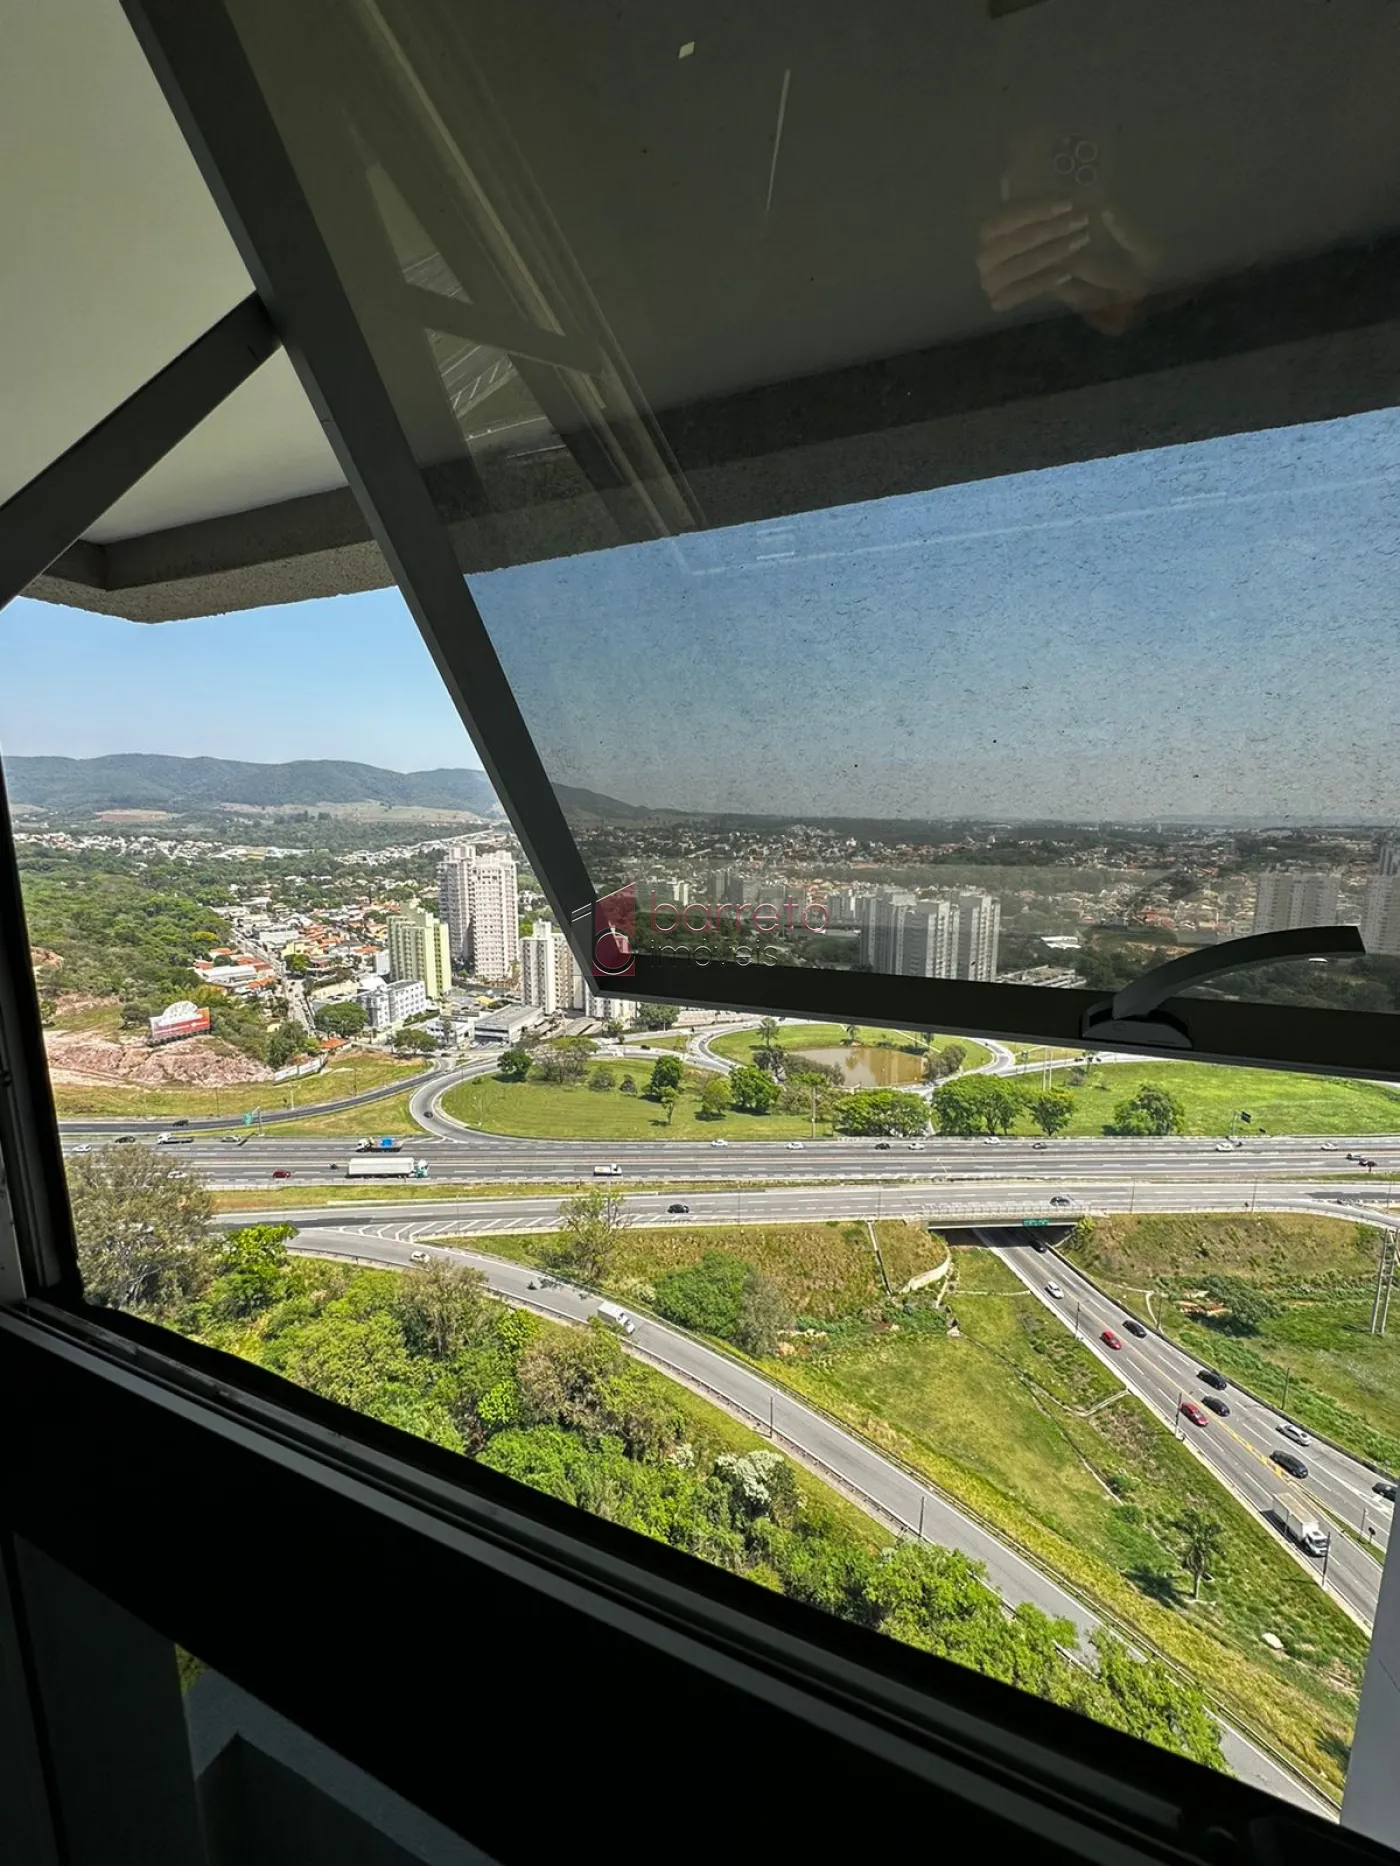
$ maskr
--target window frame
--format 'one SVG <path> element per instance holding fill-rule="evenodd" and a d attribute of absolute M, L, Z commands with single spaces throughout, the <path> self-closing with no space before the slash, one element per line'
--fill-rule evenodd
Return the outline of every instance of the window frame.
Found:
<path fill-rule="evenodd" d="M 313 403 L 548 900 L 585 973 L 591 972 L 590 916 L 597 893 L 492 644 L 308 201 L 222 0 L 123 0 L 123 5 Z M 794 968 L 678 967 L 643 955 L 631 980 L 594 982 L 645 999 L 680 998 L 696 1005 L 778 1013 L 841 1005 L 848 1014 L 872 1023 L 1071 1045 L 1085 1042 L 1083 1015 L 1103 994 Z M 1383 261 L 1396 242 L 1376 241 L 1367 260 L 1326 254 L 1277 269 L 1290 282 L 1281 302 L 1260 298 L 1257 280 L 1224 281 L 1179 315 L 1186 348 L 1174 347 L 1171 312 L 1108 360 L 1100 346 L 1073 345 L 1041 391 L 1092 389 L 1095 382 L 1141 376 L 1160 424 L 1163 381 L 1212 357 L 1237 359 L 1323 333 L 1392 325 L 1396 302 Z M 1380 1077 L 1395 1073 L 1383 1014 L 1295 1009 L 1253 1001 L 1174 1000 L 1163 1008 L 1186 1024 L 1193 1047 L 1172 1057 Z M 1044 333 L 1033 329 L 975 340 L 983 362 L 1010 349 L 1019 360 L 1010 393 L 1023 395 L 1046 361 Z M 763 427 L 771 393 L 730 398 L 739 419 Z M 1247 370 L 1246 399 L 1262 394 L 1257 370 Z M 838 398 L 837 423 L 851 416 L 850 395 Z M 1249 308 L 1272 304 L 1254 329 Z M 779 389 L 776 401 L 791 411 L 792 395 Z"/>

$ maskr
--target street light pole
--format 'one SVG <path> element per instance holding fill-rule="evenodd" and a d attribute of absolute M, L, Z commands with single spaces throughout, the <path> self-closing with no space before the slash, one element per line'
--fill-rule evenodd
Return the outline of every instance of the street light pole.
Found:
<path fill-rule="evenodd" d="M 921 1541 L 924 1539 L 924 1527 L 925 1515 L 926 1495 L 921 1492 L 918 1532 L 918 1536 Z"/>
<path fill-rule="evenodd" d="M 1075 1311 L 1075 1334 L 1077 1340 L 1079 1337 L 1081 1304 L 1077 1299 Z"/>
<path fill-rule="evenodd" d="M 1179 1389 L 1177 1414 L 1174 1423 L 1174 1435 L 1184 1440 L 1184 1430 L 1181 1423 L 1182 1409 L 1184 1402 L 1184 1392 Z"/>

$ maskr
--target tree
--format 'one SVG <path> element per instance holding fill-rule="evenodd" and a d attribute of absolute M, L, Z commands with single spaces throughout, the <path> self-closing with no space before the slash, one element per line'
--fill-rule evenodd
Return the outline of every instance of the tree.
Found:
<path fill-rule="evenodd" d="M 110 1146 L 67 1163 L 68 1190 L 85 1298 L 89 1303 L 166 1317 L 207 1289 L 216 1265 L 216 1251 L 207 1234 L 213 1210 L 212 1196 L 197 1175 L 172 1168 L 151 1148 Z"/>
<path fill-rule="evenodd" d="M 605 1035 L 612 1041 L 616 1041 L 624 1035 L 625 1025 L 621 1019 L 613 1017 L 606 1020 L 603 1027 Z"/>
<path fill-rule="evenodd" d="M 535 1059 L 534 1078 L 542 1082 L 557 1084 L 577 1084 L 583 1080 L 587 1072 L 589 1059 L 595 1052 L 595 1047 L 588 1038 L 561 1038 L 541 1050 Z"/>
<path fill-rule="evenodd" d="M 1202 1579 L 1208 1577 L 1223 1544 L 1223 1527 L 1218 1520 L 1195 1508 L 1185 1510 L 1176 1525 L 1182 1537 L 1182 1564 L 1193 1577 L 1193 1599 L 1198 1598 Z"/>
<path fill-rule="evenodd" d="M 1013 1124 L 1023 1105 L 1020 1091 L 1009 1083 L 988 1076 L 972 1075 L 947 1082 L 934 1094 L 932 1113 L 940 1134 L 968 1137 L 988 1133 L 1006 1133 Z"/>
<path fill-rule="evenodd" d="M 438 1047 L 436 1038 L 421 1028 L 401 1028 L 394 1036 L 394 1049 L 400 1053 L 422 1055 L 434 1053 Z"/>
<path fill-rule="evenodd" d="M 760 1046 L 775 1048 L 779 1047 L 781 1026 L 777 1019 L 770 1016 L 761 1019 L 758 1028 L 758 1042 Z"/>
<path fill-rule="evenodd" d="M 226 1234 L 216 1257 L 217 1276 L 211 1291 L 211 1307 L 223 1319 L 233 1320 L 248 1317 L 276 1302 L 285 1293 L 289 1260 L 286 1243 L 297 1234 L 295 1226 L 284 1224 L 264 1224 L 245 1227 Z"/>
<path fill-rule="evenodd" d="M 684 1079 L 684 1069 L 680 1058 L 671 1052 L 659 1057 L 653 1066 L 646 1093 L 651 1099 L 659 1099 L 663 1091 L 669 1089 L 680 1090 Z"/>
<path fill-rule="evenodd" d="M 635 1080 L 631 1074 L 625 1074 L 619 1084 L 619 1092 L 625 1095 L 636 1096 L 639 1092 Z"/>
<path fill-rule="evenodd" d="M 859 1041 L 859 1027 L 854 1023 L 843 1025 L 844 1042 L 848 1046 L 855 1046 Z"/>
<path fill-rule="evenodd" d="M 928 1107 L 919 1096 L 892 1090 L 866 1090 L 845 1095 L 837 1111 L 836 1120 L 839 1131 L 850 1134 L 916 1136 L 924 1133 L 928 1125 Z"/>
<path fill-rule="evenodd" d="M 345 1001 L 322 1006 L 315 1012 L 315 1021 L 317 1028 L 325 1033 L 346 1039 L 361 1034 L 368 1026 L 368 1019 L 363 1009 L 354 1001 Z"/>
<path fill-rule="evenodd" d="M 675 1005 L 641 1002 L 638 1007 L 637 1020 L 646 1030 L 669 1030 L 676 1024 L 679 1014 L 679 1007 Z"/>
<path fill-rule="evenodd" d="M 715 1073 L 705 1082 L 700 1098 L 700 1116 L 708 1120 L 722 1119 L 731 1105 L 731 1089 L 726 1077 Z"/>
<path fill-rule="evenodd" d="M 1204 1279 L 1204 1291 L 1211 1304 L 1223 1312 L 1207 1318 L 1212 1325 L 1223 1332 L 1241 1336 L 1258 1334 L 1264 1323 L 1276 1313 L 1276 1304 L 1258 1288 L 1241 1277 L 1215 1272 Z"/>
<path fill-rule="evenodd" d="M 611 1092 L 615 1086 L 612 1072 L 605 1064 L 600 1064 L 592 1070 L 588 1080 L 588 1086 L 591 1091 L 598 1092 Z"/>
<path fill-rule="evenodd" d="M 659 1090 L 654 1098 L 665 1112 L 667 1127 L 672 1124 L 676 1107 L 681 1099 L 680 1090 L 674 1087 L 668 1086 Z"/>
<path fill-rule="evenodd" d="M 1186 1129 L 1185 1110 L 1181 1100 L 1160 1084 L 1144 1083 L 1133 1096 L 1117 1103 L 1112 1122 L 1104 1131 L 1121 1136 L 1164 1136 L 1184 1133 Z"/>
<path fill-rule="evenodd" d="M 760 1070 L 750 1065 L 743 1065 L 730 1072 L 728 1079 L 732 1107 L 739 1111 L 757 1114 L 767 1114 L 780 1097 L 779 1085 Z"/>
<path fill-rule="evenodd" d="M 967 1057 L 966 1047 L 958 1042 L 946 1044 L 941 1054 L 947 1076 L 955 1075 L 962 1069 Z"/>
<path fill-rule="evenodd" d="M 309 969 L 309 959 L 307 954 L 300 952 L 296 952 L 285 955 L 284 962 L 286 971 L 293 977 L 304 977 Z"/>
<path fill-rule="evenodd" d="M 561 1203 L 559 1210 L 560 1227 L 551 1256 L 563 1273 L 595 1287 L 604 1280 L 611 1266 L 617 1241 L 629 1223 L 622 1196 L 603 1187 L 593 1187 Z"/>
<path fill-rule="evenodd" d="M 751 1266 L 744 1281 L 739 1310 L 732 1338 L 737 1346 L 754 1355 L 769 1355 L 774 1351 L 781 1335 L 792 1326 L 793 1318 L 790 1308 L 776 1280 Z"/>
<path fill-rule="evenodd" d="M 395 1308 L 406 1341 L 412 1351 L 444 1361 L 459 1353 L 481 1330 L 487 1317 L 486 1277 L 480 1272 L 437 1255 L 422 1265 L 414 1265 L 397 1280 Z"/>
<path fill-rule="evenodd" d="M 532 1064 L 532 1059 L 529 1051 L 521 1046 L 505 1049 L 500 1058 L 497 1070 L 500 1079 L 512 1082 L 523 1082 L 529 1076 Z"/>
<path fill-rule="evenodd" d="M 317 1049 L 316 1039 L 300 1025 L 293 1022 L 284 1022 L 270 1031 L 267 1040 L 267 1062 L 274 1070 L 283 1068 L 300 1056 L 313 1052 Z"/>
<path fill-rule="evenodd" d="M 1048 1137 L 1055 1137 L 1068 1126 L 1074 1114 L 1075 1098 L 1065 1090 L 1050 1089 L 1028 1097 L 1025 1105 L 1032 1122 Z"/>

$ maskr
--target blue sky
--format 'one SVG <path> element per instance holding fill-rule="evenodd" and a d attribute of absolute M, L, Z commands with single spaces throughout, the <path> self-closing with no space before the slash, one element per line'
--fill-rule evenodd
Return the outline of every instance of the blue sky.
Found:
<path fill-rule="evenodd" d="M 1400 820 L 1400 743 L 1392 701 L 1400 678 L 1400 413 L 1389 412 L 1169 449 L 494 573 L 472 584 L 552 777 L 655 805 L 805 814 L 1122 816 L 1183 814 Z M 1 619 L 0 741 L 9 752 L 167 751 L 252 758 L 343 757 L 405 769 L 477 762 L 396 592 L 149 629 L 18 602 Z"/>

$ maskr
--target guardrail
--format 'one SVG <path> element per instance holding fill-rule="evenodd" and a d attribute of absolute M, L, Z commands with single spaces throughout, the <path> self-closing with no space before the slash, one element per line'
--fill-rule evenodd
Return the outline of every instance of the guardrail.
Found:
<path fill-rule="evenodd" d="M 871 1440 L 850 1424 L 807 1395 L 773 1381 L 767 1371 L 709 1337 L 694 1337 L 701 1345 L 770 1386 L 777 1395 L 817 1416 L 900 1471 L 918 1487 L 975 1526 L 1075 1602 L 1134 1651 L 1152 1656 L 1182 1684 L 1202 1694 L 1219 1720 L 1242 1735 L 1282 1771 L 1337 1809 L 1341 1803 L 1331 1786 L 1286 1755 L 1246 1717 L 1227 1707 L 1173 1658 L 1107 1606 L 1084 1593 L 1033 1552 L 1008 1542 L 1002 1527 L 897 1454 Z M 687 1370 L 679 1368 L 629 1339 L 625 1348 L 682 1384 L 700 1387 L 725 1409 L 743 1415 L 773 1441 L 781 1438 L 800 1462 L 817 1466 L 838 1488 L 859 1497 L 868 1512 L 921 1541 L 920 1528 L 868 1494 L 860 1485 L 775 1428 L 774 1423 Z M 514 1294 L 504 1299 L 565 1327 L 575 1324 L 526 1296 Z M 382 1259 L 366 1258 L 353 1253 L 321 1250 L 303 1253 L 380 1269 L 386 1267 Z M 628 1306 L 665 1330 L 669 1324 L 632 1300 Z M 526 1267 L 506 1259 L 496 1259 L 514 1269 Z"/>

